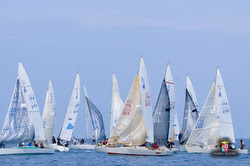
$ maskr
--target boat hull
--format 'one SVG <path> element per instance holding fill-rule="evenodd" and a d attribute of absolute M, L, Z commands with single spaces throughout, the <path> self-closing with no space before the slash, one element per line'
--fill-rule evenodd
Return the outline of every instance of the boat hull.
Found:
<path fill-rule="evenodd" d="M 78 144 L 76 145 L 70 145 L 69 148 L 72 149 L 89 149 L 87 150 L 95 149 L 95 145 L 87 144 Z"/>
<path fill-rule="evenodd" d="M 56 144 L 50 144 L 49 147 L 49 149 L 51 149 L 62 152 L 68 152 L 69 150 L 69 148 L 68 147 L 60 146 Z"/>
<path fill-rule="evenodd" d="M 54 154 L 54 150 L 52 149 L 44 149 L 33 147 L 16 147 L 12 148 L 0 148 L 0 155 L 10 155 L 14 154 L 12 155 L 27 154 Z"/>
<path fill-rule="evenodd" d="M 160 150 L 149 150 L 148 148 L 144 147 L 106 147 L 108 154 L 117 154 L 128 155 L 145 156 L 161 156 L 172 155 L 173 153 L 173 151 L 166 149 L 167 148 Z"/>
<path fill-rule="evenodd" d="M 241 149 L 240 148 L 236 149 L 237 153 L 240 154 L 248 154 L 248 150 L 246 149 Z"/>
<path fill-rule="evenodd" d="M 215 152 L 213 151 L 217 149 L 214 148 L 203 148 L 196 146 L 191 147 L 193 146 L 185 146 L 186 149 L 188 153 L 212 153 Z"/>
<path fill-rule="evenodd" d="M 107 151 L 106 146 L 104 145 L 100 146 L 96 146 L 95 149 L 97 152 L 102 152 L 106 153 Z"/>
<path fill-rule="evenodd" d="M 181 145 L 179 147 L 179 151 L 184 152 L 188 151 L 187 150 L 185 146 Z"/>

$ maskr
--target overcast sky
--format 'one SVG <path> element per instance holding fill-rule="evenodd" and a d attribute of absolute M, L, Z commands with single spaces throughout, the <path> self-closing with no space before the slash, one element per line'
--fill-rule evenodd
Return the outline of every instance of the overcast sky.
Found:
<path fill-rule="evenodd" d="M 175 83 L 176 93 L 176 109 L 178 114 L 179 122 L 182 123 L 185 93 L 185 75 L 189 75 L 194 86 L 201 109 L 208 94 L 210 88 L 215 78 L 216 67 L 219 66 L 223 77 L 231 108 L 235 134 L 236 138 L 250 138 L 249 128 L 250 124 L 249 118 L 250 112 L 248 105 L 250 101 L 250 78 L 249 74 L 250 68 L 250 1 L 246 0 L 238 1 L 193 0 L 185 1 L 154 0 L 120 1 L 115 0 L 69 1 L 63 0 L 47 1 L 0 1 L 0 84 L 1 88 L 0 99 L 0 127 L 3 124 L 12 94 L 17 74 L 17 63 L 21 60 L 28 74 L 41 111 L 42 112 L 49 78 L 50 76 L 55 91 L 57 107 L 56 137 L 62 125 L 69 101 L 74 80 L 77 72 L 80 73 L 81 83 L 86 85 L 90 99 L 102 112 L 105 123 L 106 133 L 108 131 L 111 91 L 111 85 L 112 71 L 116 74 L 120 87 L 121 99 L 126 99 L 139 65 L 140 56 L 143 56 L 147 68 L 152 97 L 153 108 L 156 102 L 167 63 L 170 64 Z M 73 136 L 84 137 L 83 108 L 83 97 L 79 114 Z"/>

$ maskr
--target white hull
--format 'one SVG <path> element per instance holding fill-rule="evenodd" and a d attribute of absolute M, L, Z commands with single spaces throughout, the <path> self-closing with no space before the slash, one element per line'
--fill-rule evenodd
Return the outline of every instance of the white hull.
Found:
<path fill-rule="evenodd" d="M 238 148 L 237 151 L 237 153 L 242 154 L 248 154 L 248 150 L 246 149 L 242 149 Z"/>
<path fill-rule="evenodd" d="M 75 145 L 70 145 L 69 148 L 72 149 L 87 149 L 92 150 L 90 149 L 95 149 L 95 145 L 87 144 L 79 144 Z"/>
<path fill-rule="evenodd" d="M 212 148 L 206 147 L 207 148 L 203 148 L 196 146 L 185 146 L 188 153 L 213 153 L 214 149 L 215 150 L 217 149 L 210 147 Z"/>
<path fill-rule="evenodd" d="M 96 146 L 95 149 L 97 152 L 102 152 L 106 153 L 107 151 L 106 146 L 104 145 L 100 146 Z"/>
<path fill-rule="evenodd" d="M 181 145 L 179 147 L 179 151 L 184 152 L 188 151 L 187 150 L 185 146 Z"/>
<path fill-rule="evenodd" d="M 0 155 L 8 155 L 15 154 L 13 155 L 22 154 L 54 154 L 54 150 L 52 149 L 44 149 L 33 147 L 17 147 L 13 148 L 0 148 Z"/>
<path fill-rule="evenodd" d="M 49 147 L 49 149 L 51 149 L 62 152 L 68 152 L 69 150 L 69 148 L 68 147 L 60 146 L 56 144 L 50 144 Z"/>
<path fill-rule="evenodd" d="M 144 147 L 137 146 L 135 147 L 106 147 L 108 154 L 115 154 L 130 155 L 147 156 L 164 156 L 173 154 L 173 151 L 166 148 L 159 150 L 149 150 L 148 148 Z"/>

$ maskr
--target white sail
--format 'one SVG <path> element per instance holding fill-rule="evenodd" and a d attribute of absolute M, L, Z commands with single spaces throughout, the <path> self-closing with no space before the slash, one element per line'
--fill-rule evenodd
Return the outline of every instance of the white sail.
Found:
<path fill-rule="evenodd" d="M 174 126 L 174 140 L 178 140 L 178 138 L 179 132 L 180 132 L 178 119 L 177 112 L 175 112 Z"/>
<path fill-rule="evenodd" d="M 198 101 L 193 87 L 193 86 L 191 81 L 189 77 L 190 76 L 186 76 L 186 88 L 188 91 L 192 99 L 192 100 L 194 103 L 198 112 L 199 109 Z"/>
<path fill-rule="evenodd" d="M 35 136 L 34 140 L 39 141 L 44 141 L 45 139 L 43 128 L 42 121 L 40 114 L 39 108 L 36 100 L 35 95 L 32 88 L 27 74 L 21 62 L 20 62 L 18 66 L 18 74 L 20 82 L 20 86 L 23 94 L 24 100 L 25 101 L 28 112 L 34 126 L 35 132 Z"/>
<path fill-rule="evenodd" d="M 19 78 L 17 77 L 16 83 L 14 89 L 5 121 L 1 132 L 1 139 L 0 141 L 11 141 L 16 140 L 20 142 L 24 141 L 25 140 L 33 140 L 34 138 L 35 131 L 30 118 L 28 112 L 24 99 L 23 94 L 21 90 Z"/>
<path fill-rule="evenodd" d="M 230 109 L 228 100 L 224 85 L 220 72 L 219 68 L 217 68 L 217 71 L 215 85 L 215 101 L 217 114 L 219 118 L 220 133 L 221 139 L 224 138 L 228 138 L 233 144 L 235 141 L 234 133 L 231 115 L 231 111 Z"/>
<path fill-rule="evenodd" d="M 46 95 L 46 97 L 43 112 L 42 118 L 43 120 L 43 125 L 45 137 L 45 141 L 47 144 L 51 144 L 52 142 L 52 137 L 54 134 L 55 125 L 56 107 L 54 91 L 52 85 L 51 81 L 49 78 L 49 83 Z"/>
<path fill-rule="evenodd" d="M 59 138 L 66 141 L 70 141 L 71 139 L 75 124 L 79 109 L 80 101 L 80 78 L 79 73 L 77 73 L 75 81 L 72 92 L 70 100 L 66 114 L 62 129 L 61 130 Z"/>
<path fill-rule="evenodd" d="M 137 145 L 141 145 L 145 143 L 146 139 L 146 133 L 147 133 L 145 124 L 143 116 L 141 110 L 141 99 L 139 81 L 138 75 L 136 75 L 136 77 L 126 100 L 124 108 L 122 113 L 110 137 L 109 141 L 109 145 L 116 145 L 123 144 L 128 146 Z"/>
<path fill-rule="evenodd" d="M 168 90 L 170 102 L 170 123 L 169 134 L 168 139 L 171 141 L 175 140 L 175 132 L 176 134 L 174 125 L 176 124 L 175 119 L 175 114 L 176 116 L 175 109 L 175 92 L 174 83 L 172 75 L 170 68 L 170 67 L 168 64 L 167 67 L 165 77 L 166 85 Z M 180 133 L 177 133 L 177 137 L 178 139 L 178 134 Z"/>
<path fill-rule="evenodd" d="M 141 99 L 141 108 L 144 119 L 146 124 L 147 132 L 147 136 L 146 141 L 149 142 L 154 142 L 153 122 L 153 117 L 152 119 L 153 114 L 152 107 L 150 90 L 149 86 L 147 73 L 145 65 L 142 56 L 140 59 L 140 62 L 138 74 L 140 87 Z"/>
<path fill-rule="evenodd" d="M 88 94 L 86 89 L 84 85 L 84 107 L 85 105 L 84 109 L 85 125 L 85 135 L 86 139 L 88 139 L 92 138 L 90 134 L 91 119 L 89 109 L 86 98 L 88 98 Z"/>
<path fill-rule="evenodd" d="M 121 115 L 124 104 L 121 98 L 120 99 L 119 86 L 117 80 L 114 73 L 112 75 L 112 87 L 111 106 L 110 117 L 110 121 L 109 134 L 111 135 L 112 132 L 118 120 L 120 115 Z"/>

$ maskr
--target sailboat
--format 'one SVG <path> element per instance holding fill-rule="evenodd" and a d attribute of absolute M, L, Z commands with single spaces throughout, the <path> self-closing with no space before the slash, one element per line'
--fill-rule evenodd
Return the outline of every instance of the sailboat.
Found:
<path fill-rule="evenodd" d="M 56 108 L 55 97 L 54 92 L 51 81 L 49 78 L 49 83 L 46 95 L 46 97 L 43 112 L 42 118 L 43 122 L 43 126 L 45 138 L 45 145 L 48 146 L 52 143 L 52 138 L 54 135 L 55 124 Z"/>
<path fill-rule="evenodd" d="M 185 103 L 183 120 L 182 129 L 182 137 L 180 141 L 180 148 L 179 146 L 180 151 L 186 151 L 185 145 L 189 137 L 196 122 L 198 117 L 198 103 L 196 95 L 191 81 L 189 77 L 190 76 L 186 76 L 186 87 L 185 94 L 186 92 L 185 99 Z"/>
<path fill-rule="evenodd" d="M 90 143 L 86 142 L 92 138 L 90 134 L 90 130 L 91 120 L 90 114 L 87 101 L 86 97 L 88 97 L 88 94 L 86 89 L 84 85 L 84 111 L 85 127 L 85 140 L 84 144 L 79 144 L 79 143 L 75 145 L 70 145 L 70 148 L 73 149 L 95 149 L 96 144 L 88 144 Z"/>
<path fill-rule="evenodd" d="M 35 141 L 41 143 L 45 141 L 44 130 L 43 131 L 42 120 L 40 114 L 39 108 L 28 76 L 21 62 L 19 62 L 18 67 L 18 76 L 15 85 L 8 111 L 6 117 L 1 133 L 0 142 L 17 142 L 20 144 L 25 141 Z M 21 147 L 5 148 L 0 148 L 0 155 L 13 154 L 53 154 L 55 150 L 49 149 L 44 149 L 33 146 L 19 146 Z"/>
<path fill-rule="evenodd" d="M 145 146 L 140 146 L 148 142 L 153 144 L 154 138 L 153 123 L 150 92 L 148 81 L 147 74 L 144 62 L 141 56 L 139 71 L 136 76 L 127 98 L 121 114 L 115 127 L 112 132 L 106 148 L 109 155 L 110 154 L 119 154 L 134 155 L 157 156 L 161 156 L 169 154 L 172 154 L 172 152 L 166 148 L 164 148 L 153 150 Z M 124 145 L 124 147 L 121 146 Z"/>
<path fill-rule="evenodd" d="M 94 132 L 94 137 L 96 144 L 103 141 L 104 140 L 106 140 L 106 135 L 104 125 L 103 118 L 101 113 L 98 109 L 92 102 L 85 93 L 86 106 L 87 106 L 91 120 Z M 105 152 L 106 150 L 106 148 L 104 146 L 103 148 L 101 147 L 97 148 L 97 146 L 94 146 L 95 150 L 99 151 L 100 152 Z M 85 92 L 87 92 L 86 90 Z"/>
<path fill-rule="evenodd" d="M 169 142 L 177 141 L 178 140 L 179 130 L 179 125 L 177 113 L 175 109 L 175 91 L 173 77 L 170 68 L 169 63 L 167 66 L 165 77 L 165 81 L 167 88 L 169 96 L 170 104 L 170 122 L 169 133 L 168 138 Z"/>
<path fill-rule="evenodd" d="M 80 104 L 80 78 L 79 73 L 77 73 L 73 88 L 70 100 L 68 107 L 63 125 L 61 129 L 59 137 L 61 141 L 69 142 L 71 139 L 74 128 L 78 113 Z M 68 147 L 60 146 L 56 144 L 50 144 L 50 148 L 61 151 L 69 151 L 69 149 Z"/>
<path fill-rule="evenodd" d="M 121 98 L 120 97 L 119 87 L 118 82 L 116 78 L 114 72 L 112 75 L 112 85 L 111 102 L 110 118 L 109 135 L 110 133 L 110 136 L 113 131 L 114 127 L 115 127 L 122 112 L 122 107 L 123 109 L 124 104 Z M 103 146 L 96 146 L 95 150 L 99 152 L 107 152 L 106 149 L 106 145 L 101 145 Z"/>
<path fill-rule="evenodd" d="M 226 92 L 219 68 L 217 68 L 215 81 L 212 86 L 206 100 L 204 105 L 200 113 L 196 123 L 186 144 L 186 148 L 189 153 L 212 153 L 217 150 L 220 145 L 220 140 L 226 140 L 231 143 L 235 143 L 235 140 L 232 120 L 231 116 L 231 112 Z M 237 152 L 241 153 L 246 153 L 247 149 L 243 150 L 238 150 Z"/>

